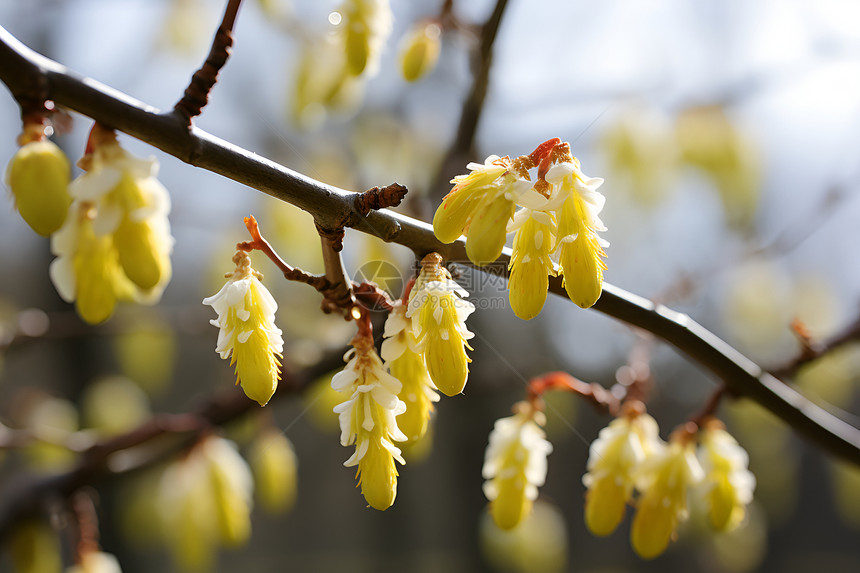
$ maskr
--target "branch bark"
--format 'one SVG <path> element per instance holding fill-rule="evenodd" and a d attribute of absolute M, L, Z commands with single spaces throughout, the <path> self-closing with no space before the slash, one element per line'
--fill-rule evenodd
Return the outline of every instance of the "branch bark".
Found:
<path fill-rule="evenodd" d="M 98 82 L 78 75 L 61 65 L 30 50 L 0 27 L 0 77 L 18 101 L 26 100 L 33 86 L 41 86 L 55 102 L 148 143 L 185 162 L 219 174 L 299 207 L 312 214 L 320 226 L 337 229 L 354 211 L 355 193 L 322 183 L 218 138 L 195 127 L 190 130 L 177 119 Z M 603 294 L 594 307 L 598 311 L 652 333 L 675 346 L 724 381 L 731 394 L 750 398 L 768 409 L 815 444 L 839 457 L 860 465 L 860 431 L 815 405 L 687 316 L 605 282 Z M 470 266 L 462 239 L 450 244 L 443 244 L 436 239 L 429 224 L 386 210 L 378 210 L 351 222 L 355 229 L 411 248 L 419 259 L 429 252 L 437 251 L 447 260 Z M 510 251 L 506 249 L 499 261 L 483 270 L 506 277 Z M 550 281 L 550 292 L 566 296 L 559 277 Z"/>

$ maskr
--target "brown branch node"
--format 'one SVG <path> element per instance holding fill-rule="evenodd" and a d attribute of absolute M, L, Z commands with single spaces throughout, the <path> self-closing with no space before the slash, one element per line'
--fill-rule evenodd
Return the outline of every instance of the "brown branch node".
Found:
<path fill-rule="evenodd" d="M 354 203 L 355 208 L 362 216 L 366 216 L 371 210 L 377 210 L 400 205 L 408 191 L 407 187 L 396 182 L 382 188 L 375 187 L 355 196 Z"/>

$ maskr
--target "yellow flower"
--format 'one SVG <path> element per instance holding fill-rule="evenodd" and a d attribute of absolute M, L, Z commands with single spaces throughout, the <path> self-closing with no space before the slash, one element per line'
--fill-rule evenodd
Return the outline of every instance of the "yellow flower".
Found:
<path fill-rule="evenodd" d="M 93 227 L 94 209 L 88 204 L 75 201 L 70 208 L 69 215 L 62 228 L 53 235 L 51 241 L 51 250 L 57 257 L 49 267 L 50 277 L 61 298 L 68 302 L 75 302 L 77 311 L 83 320 L 91 324 L 97 324 L 105 321 L 112 315 L 118 299 L 129 293 L 131 288 L 120 267 L 117 251 L 110 235 L 98 235 Z"/>
<path fill-rule="evenodd" d="M 252 505 L 253 481 L 251 472 L 246 462 L 238 452 L 234 444 L 220 437 L 210 436 L 197 446 L 198 451 L 205 461 L 218 530 L 221 542 L 228 546 L 234 547 L 242 545 L 249 539 L 251 531 L 250 513 Z"/>
<path fill-rule="evenodd" d="M 297 458 L 290 440 L 278 428 L 270 427 L 263 430 L 252 443 L 249 458 L 255 480 L 257 498 L 264 509 L 274 513 L 288 511 L 294 504 L 297 492 Z"/>
<path fill-rule="evenodd" d="M 381 350 L 381 355 L 391 374 L 402 383 L 402 387 L 398 397 L 406 404 L 406 411 L 398 416 L 397 424 L 407 438 L 406 445 L 414 444 L 426 434 L 433 407 L 433 403 L 439 401 L 439 396 L 427 370 L 423 356 L 420 352 L 417 340 L 413 334 L 411 322 L 405 315 L 406 308 L 399 300 L 388 316 L 384 329 L 384 340 Z"/>
<path fill-rule="evenodd" d="M 720 421 L 712 420 L 705 424 L 702 434 L 699 456 L 706 474 L 703 486 L 706 490 L 706 497 L 710 522 L 717 531 L 728 531 L 734 529 L 743 521 L 747 506 L 752 500 L 756 479 L 748 469 L 748 454 L 726 430 Z"/>
<path fill-rule="evenodd" d="M 223 360 L 232 356 L 231 365 L 236 364 L 237 384 L 241 384 L 247 396 L 264 406 L 275 392 L 280 375 L 280 365 L 278 358 L 282 356 L 283 346 L 282 331 L 274 325 L 274 314 L 277 309 L 277 303 L 259 279 L 261 275 L 252 269 L 249 254 L 239 250 L 233 259 L 237 266 L 227 282 L 218 293 L 203 300 L 203 304 L 211 305 L 218 314 L 218 319 L 210 321 L 212 325 L 220 328 L 216 349 Z"/>
<path fill-rule="evenodd" d="M 465 326 L 465 320 L 476 307 L 462 298 L 469 294 L 452 279 L 449 272 L 441 264 L 441 257 L 435 252 L 422 259 L 422 269 L 410 294 L 406 317 L 412 319 L 412 328 L 420 349 L 424 356 L 427 369 L 433 382 L 440 391 L 449 396 L 453 396 L 462 392 L 467 381 L 469 359 L 465 349 L 473 350 L 466 341 L 474 336 Z"/>
<path fill-rule="evenodd" d="M 484 265 L 496 260 L 500 255 L 505 243 L 507 225 L 514 213 L 516 198 L 530 188 L 530 183 L 519 174 L 510 158 L 490 155 L 483 164 L 471 163 L 466 167 L 471 170 L 470 174 L 457 176 L 451 182 L 455 184 L 435 213 L 433 222 L 434 232 L 441 242 L 451 243 L 466 231 L 467 236 L 466 247 L 468 256 L 475 264 Z"/>
<path fill-rule="evenodd" d="M 65 220 L 71 200 L 68 190 L 70 175 L 70 164 L 62 150 L 49 140 L 36 140 L 23 144 L 7 165 L 6 180 L 14 198 L 16 207 L 23 218 L 34 231 L 43 236 L 49 236 L 60 228 Z"/>
<path fill-rule="evenodd" d="M 559 185 L 559 195 L 564 200 L 558 216 L 558 254 L 566 291 L 573 302 L 584 308 L 592 306 L 598 299 L 602 291 L 603 275 L 606 265 L 602 258 L 606 255 L 602 248 L 608 246 L 607 242 L 597 236 L 597 232 L 607 230 L 598 216 L 605 202 L 605 197 L 595 190 L 604 182 L 599 178 L 588 178 L 579 170 L 578 162 L 562 162 L 550 168 L 546 176 L 547 182 Z"/>
<path fill-rule="evenodd" d="M 170 210 L 170 200 L 167 191 L 156 179 L 158 167 L 154 158 L 140 159 L 125 151 L 111 134 L 106 141 L 99 140 L 92 153 L 80 161 L 88 171 L 71 183 L 69 190 L 74 199 L 93 205 L 93 226 L 98 236 L 112 235 L 123 272 L 144 293 L 158 297 L 171 276 L 170 254 L 173 244 L 167 216 Z"/>
<path fill-rule="evenodd" d="M 441 29 L 438 24 L 431 22 L 424 22 L 414 27 L 404 38 L 401 44 L 401 71 L 404 78 L 409 82 L 415 82 L 430 72 L 435 66 L 439 57 Z"/>
<path fill-rule="evenodd" d="M 634 473 L 649 453 L 661 447 L 656 420 L 645 413 L 640 403 L 633 407 L 629 407 L 605 428 L 601 430 L 598 439 L 591 445 L 587 467 L 588 471 L 582 479 L 587 489 L 585 505 L 585 519 L 587 527 L 594 535 L 603 536 L 611 534 L 623 519 L 627 503 L 631 500 L 634 486 Z"/>
<path fill-rule="evenodd" d="M 395 417 L 405 412 L 406 406 L 397 396 L 401 389 L 400 382 L 384 370 L 383 365 L 373 346 L 372 335 L 360 331 L 352 341 L 353 348 L 345 356 L 348 362 L 344 370 L 333 376 L 331 384 L 334 389 L 349 395 L 348 399 L 334 408 L 334 412 L 338 414 L 341 431 L 341 446 L 355 445 L 355 452 L 343 465 L 347 467 L 358 466 L 359 483 L 364 497 L 371 507 L 382 511 L 393 505 L 396 495 L 398 474 L 394 462 L 405 463 L 400 450 L 392 442 L 401 442 L 407 439 L 398 426 Z"/>
<path fill-rule="evenodd" d="M 528 402 L 521 402 L 514 406 L 514 416 L 497 420 L 490 435 L 482 472 L 485 482 L 483 488 L 486 498 L 491 501 L 490 511 L 496 524 L 502 529 L 510 529 L 516 526 L 529 515 L 538 493 L 538 487 L 544 484 L 547 471 L 547 457 L 553 447 L 546 439 L 542 426 L 545 422 L 542 412 L 537 411 Z"/>
<path fill-rule="evenodd" d="M 378 71 L 379 63 L 383 47 L 392 28 L 392 15 L 388 0 L 348 0 L 341 9 L 344 19 L 343 25 L 347 63 L 347 70 L 354 76 L 365 75 L 372 76 Z"/>
<path fill-rule="evenodd" d="M 548 288 L 548 275 L 555 274 L 554 266 L 549 256 L 554 248 L 555 222 L 551 213 L 524 208 L 517 213 L 513 223 L 507 230 L 516 230 L 513 246 L 513 252 L 509 266 L 511 272 L 508 283 L 510 305 L 515 315 L 524 320 L 529 320 L 539 314 L 545 302 Z"/>
<path fill-rule="evenodd" d="M 704 473 L 695 455 L 693 436 L 685 427 L 673 433 L 668 446 L 662 446 L 655 452 L 647 457 L 637 470 L 636 478 L 636 488 L 641 492 L 631 530 L 631 542 L 635 551 L 644 559 L 651 559 L 661 554 L 666 548 L 671 538 L 675 535 L 678 524 L 687 519 L 687 489 L 699 483 L 704 478 Z"/>

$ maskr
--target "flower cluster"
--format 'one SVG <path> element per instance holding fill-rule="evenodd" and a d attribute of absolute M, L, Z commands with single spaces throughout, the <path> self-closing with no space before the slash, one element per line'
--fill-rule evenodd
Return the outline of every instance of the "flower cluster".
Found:
<path fill-rule="evenodd" d="M 748 470 L 746 453 L 716 420 L 708 420 L 700 428 L 692 422 L 674 430 L 667 444 L 659 438 L 657 425 L 639 402 L 625 404 L 621 415 L 600 432 L 598 439 L 591 446 L 587 473 L 582 480 L 587 488 L 585 514 L 586 525 L 596 535 L 605 536 L 613 532 L 622 520 L 628 503 L 635 504 L 636 510 L 631 529 L 631 545 L 642 558 L 651 559 L 661 554 L 675 535 L 678 525 L 688 517 L 687 496 L 691 489 L 703 494 L 707 501 L 710 520 L 715 529 L 723 531 L 739 526 L 751 499 L 756 480 Z M 697 454 L 696 447 L 697 439 L 701 445 Z M 639 493 L 634 502 L 634 491 Z"/>
<path fill-rule="evenodd" d="M 347 467 L 359 466 L 357 474 L 363 495 L 370 506 L 381 511 L 391 506 L 396 498 L 398 473 L 394 461 L 405 464 L 400 450 L 393 442 L 405 442 L 407 438 L 398 426 L 396 417 L 406 412 L 406 404 L 397 397 L 402 387 L 401 383 L 386 371 L 375 349 L 369 328 L 360 330 L 351 343 L 353 347 L 345 357 L 348 362 L 344 370 L 335 375 L 331 382 L 332 388 L 347 395 L 347 399 L 333 409 L 338 414 L 341 432 L 340 441 L 343 446 L 355 445 L 355 451 L 343 464 Z"/>
<path fill-rule="evenodd" d="M 264 406 L 275 392 L 280 376 L 280 365 L 278 358 L 282 356 L 283 348 L 282 331 L 274 325 L 274 316 L 278 304 L 260 281 L 261 275 L 252 268 L 249 253 L 241 250 L 234 255 L 235 270 L 227 275 L 228 280 L 218 293 L 203 300 L 203 304 L 210 305 L 218 314 L 218 319 L 210 321 L 212 325 L 220 328 L 216 349 L 222 359 L 231 358 L 231 365 L 236 364 L 237 384 L 241 384 L 247 396 Z"/>
<path fill-rule="evenodd" d="M 552 452 L 552 446 L 546 439 L 542 427 L 545 423 L 544 415 L 528 402 L 519 402 L 514 408 L 515 415 L 497 420 L 490 435 L 482 472 L 485 482 L 483 488 L 486 497 L 491 502 L 490 512 L 496 524 L 503 529 L 512 529 L 531 513 L 532 504 L 537 497 L 538 489 L 545 482 L 547 470 L 547 455 Z"/>
<path fill-rule="evenodd" d="M 474 305 L 462 298 L 469 294 L 457 284 L 442 264 L 442 257 L 436 253 L 431 253 L 422 260 L 422 268 L 409 296 L 408 307 L 405 316 L 411 319 L 416 350 L 423 354 L 427 370 L 435 386 L 446 395 L 453 396 L 462 392 L 467 381 L 469 359 L 465 349 L 472 350 L 467 341 L 475 335 L 465 327 L 465 320 L 475 309 Z"/>
<path fill-rule="evenodd" d="M 546 298 L 549 275 L 563 274 L 567 294 L 579 307 L 588 308 L 596 302 L 602 291 L 606 242 L 597 235 L 606 229 L 599 217 L 606 198 L 596 190 L 604 180 L 584 175 L 576 158 L 571 155 L 568 144 L 555 139 L 542 144 L 531 155 L 516 158 L 489 156 L 484 164 L 471 163 L 467 166 L 472 173 L 455 177 L 453 188 L 436 211 L 433 222 L 435 235 L 443 242 L 450 243 L 465 233 L 468 257 L 477 265 L 486 265 L 500 257 L 508 233 L 516 232 L 510 266 L 509 296 L 512 309 L 519 318 L 530 319 L 540 313 Z M 538 168 L 536 181 L 532 183 L 528 169 Z"/>
<path fill-rule="evenodd" d="M 87 171 L 68 186 L 72 200 L 64 225 L 52 235 L 51 250 L 57 257 L 50 266 L 50 276 L 61 297 L 68 302 L 75 302 L 79 314 L 86 321 L 94 324 L 102 322 L 111 316 L 118 300 L 131 300 L 150 304 L 158 301 L 172 273 L 170 259 L 173 243 L 167 216 L 170 209 L 169 195 L 156 178 L 157 164 L 154 158 L 139 159 L 126 152 L 116 140 L 115 133 L 95 128 L 90 141 L 93 148 L 78 164 Z"/>

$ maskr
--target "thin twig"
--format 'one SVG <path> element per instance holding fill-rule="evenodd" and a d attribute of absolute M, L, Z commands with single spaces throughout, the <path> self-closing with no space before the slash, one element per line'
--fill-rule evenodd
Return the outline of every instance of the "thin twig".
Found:
<path fill-rule="evenodd" d="M 456 135 L 443 160 L 430 188 L 430 196 L 434 199 L 440 198 L 447 193 L 449 180 L 456 175 L 466 162 L 464 159 L 471 156 L 477 129 L 483 109 L 488 88 L 493 56 L 493 47 L 507 4 L 507 0 L 497 0 L 491 15 L 481 28 L 480 35 L 480 45 L 475 58 L 473 80 L 470 91 L 464 102 Z"/>
<path fill-rule="evenodd" d="M 574 393 L 590 401 L 595 407 L 612 415 L 616 415 L 620 407 L 619 401 L 609 390 L 598 384 L 584 382 L 565 372 L 557 371 L 548 373 L 530 380 L 527 389 L 529 403 L 536 403 L 544 393 L 550 390 L 560 390 Z"/>
<path fill-rule="evenodd" d="M 279 269 L 287 280 L 307 284 L 319 291 L 322 292 L 329 287 L 328 280 L 323 276 L 310 274 L 285 262 L 274 250 L 266 239 L 261 235 L 257 221 L 253 216 L 243 218 L 245 225 L 252 237 L 252 241 L 244 242 L 237 244 L 237 249 L 247 251 L 254 250 L 258 250 L 264 253 Z"/>
<path fill-rule="evenodd" d="M 216 33 L 208 56 L 201 68 L 193 74 L 190 84 L 186 89 L 183 96 L 174 106 L 174 111 L 184 122 L 187 127 L 191 127 L 191 119 L 200 114 L 203 108 L 207 105 L 209 93 L 217 82 L 219 72 L 226 63 L 231 53 L 233 42 L 233 28 L 242 0 L 228 0 L 223 19 Z"/>
<path fill-rule="evenodd" d="M 84 80 L 61 65 L 28 49 L 0 27 L 0 79 L 17 95 L 31 85 L 35 76 L 44 75 L 49 83 L 51 100 L 120 130 L 188 163 L 222 175 L 299 207 L 311 213 L 319 224 L 332 228 L 343 222 L 353 210 L 355 194 L 312 179 L 213 136 L 195 127 L 189 130 L 173 116 L 160 114 L 155 109 L 90 79 Z M 594 309 L 647 331 L 675 346 L 726 383 L 734 394 L 752 399 L 769 410 L 811 441 L 836 456 L 860 465 L 860 430 L 818 407 L 687 316 L 605 282 L 603 292 Z M 387 210 L 373 211 L 356 223 L 357 230 L 409 247 L 420 257 L 437 251 L 447 260 L 470 266 L 462 239 L 446 245 L 437 240 L 430 225 Z M 485 268 L 488 272 L 507 278 L 510 253 L 508 248 L 496 263 Z M 550 292 L 566 297 L 560 277 L 551 277 Z"/>
<path fill-rule="evenodd" d="M 783 365 L 769 369 L 770 373 L 779 378 L 792 378 L 800 368 L 847 344 L 860 341 L 860 315 L 855 320 L 843 330 L 822 343 L 816 343 L 810 339 L 803 345 L 801 352 L 795 357 Z"/>

